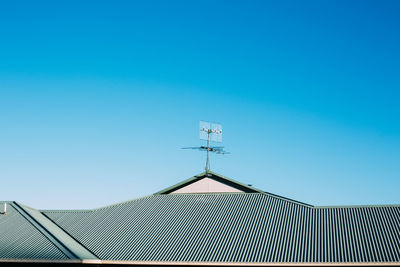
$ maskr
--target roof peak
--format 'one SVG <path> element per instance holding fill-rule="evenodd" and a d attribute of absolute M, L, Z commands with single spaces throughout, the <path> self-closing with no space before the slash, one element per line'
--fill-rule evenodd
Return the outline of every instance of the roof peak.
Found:
<path fill-rule="evenodd" d="M 180 193 L 188 193 L 188 192 L 181 191 L 182 189 L 195 184 L 202 180 L 207 179 L 207 178 L 218 183 L 224 187 L 222 190 L 221 186 L 217 189 L 221 191 L 212 191 L 213 189 L 210 189 L 211 191 L 193 191 L 189 193 L 208 193 L 231 192 L 254 193 L 263 193 L 265 192 L 249 185 L 244 184 L 232 179 L 211 171 L 206 171 L 184 180 L 183 181 L 155 193 L 155 195 L 163 194 Z M 214 189 L 218 187 L 214 182 Z"/>
<path fill-rule="evenodd" d="M 232 191 L 229 192 L 234 193 L 259 193 L 268 195 L 272 197 L 281 199 L 287 201 L 292 202 L 309 207 L 314 207 L 313 205 L 278 195 L 264 191 L 253 186 L 244 184 L 238 181 L 209 170 L 196 175 L 190 178 L 186 179 L 181 182 L 166 188 L 154 194 L 155 195 L 169 194 L 176 193 L 196 194 L 213 193 L 225 193 L 217 191 L 199 192 L 188 192 L 188 190 L 181 190 L 187 187 L 206 178 L 209 178 L 238 190 Z M 227 193 L 227 191 L 224 192 Z"/>

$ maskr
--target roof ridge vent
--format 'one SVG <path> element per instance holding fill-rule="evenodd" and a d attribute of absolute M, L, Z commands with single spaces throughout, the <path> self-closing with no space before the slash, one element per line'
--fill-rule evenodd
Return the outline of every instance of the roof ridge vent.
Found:
<path fill-rule="evenodd" d="M 3 205 L 3 212 L 2 210 L 1 214 L 6 215 L 7 213 L 7 202 L 4 202 Z"/>

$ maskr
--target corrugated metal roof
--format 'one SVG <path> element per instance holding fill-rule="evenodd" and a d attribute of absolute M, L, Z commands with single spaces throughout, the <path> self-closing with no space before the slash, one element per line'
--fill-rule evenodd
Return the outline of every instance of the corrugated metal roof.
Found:
<path fill-rule="evenodd" d="M 0 258 L 43 259 L 68 259 L 68 257 L 44 235 L 28 220 L 16 209 L 13 202 L 7 202 L 7 215 L 1 214 L 0 217 Z"/>
<path fill-rule="evenodd" d="M 98 259 L 95 255 L 80 244 L 68 234 L 50 220 L 39 211 L 35 209 L 16 203 L 14 203 L 14 207 L 24 216 L 55 245 L 65 254 L 71 259 L 87 259 L 96 260 Z"/>
<path fill-rule="evenodd" d="M 77 259 L 87 259 L 92 263 L 112 263 L 112 261 L 174 263 L 178 262 L 213 263 L 400 263 L 400 206 L 316 207 L 259 190 L 247 186 L 246 193 L 168 194 L 176 186 L 149 196 L 93 210 L 40 211 L 9 201 L 8 215 L 0 215 L 0 258 L 29 259 L 49 259 L 54 260 Z M 180 187 L 206 176 L 204 173 L 176 185 Z M 228 178 L 211 173 L 213 179 L 223 182 Z M 225 182 L 242 188 L 246 186 L 230 179 Z"/>
<path fill-rule="evenodd" d="M 322 208 L 312 207 L 263 193 L 231 193 L 229 194 L 206 194 L 154 195 L 91 211 L 75 212 L 46 211 L 46 215 L 85 246 L 104 260 L 156 261 L 235 262 L 400 262 L 400 206 L 374 207 L 328 207 Z"/>

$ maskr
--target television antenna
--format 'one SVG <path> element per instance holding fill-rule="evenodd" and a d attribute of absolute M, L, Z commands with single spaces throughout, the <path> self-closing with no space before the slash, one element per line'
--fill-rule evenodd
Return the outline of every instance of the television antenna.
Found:
<path fill-rule="evenodd" d="M 210 142 L 214 142 L 221 143 L 222 141 L 222 125 L 220 124 L 207 122 L 205 121 L 200 121 L 200 139 L 202 140 L 206 140 L 207 142 L 207 146 L 193 147 L 185 147 L 181 149 L 194 149 L 202 151 L 206 151 L 206 164 L 205 169 L 207 173 L 210 169 L 210 167 L 209 152 L 213 152 L 219 154 L 229 154 L 229 152 L 225 151 L 224 152 L 223 146 L 210 146 Z"/>

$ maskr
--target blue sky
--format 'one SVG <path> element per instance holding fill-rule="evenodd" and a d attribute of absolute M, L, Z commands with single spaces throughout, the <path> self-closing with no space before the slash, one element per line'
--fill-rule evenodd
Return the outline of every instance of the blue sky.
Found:
<path fill-rule="evenodd" d="M 37 208 L 93 208 L 150 194 L 203 171 L 205 156 L 202 152 L 181 150 L 180 147 L 201 145 L 198 135 L 198 120 L 219 121 L 224 127 L 224 145 L 231 155 L 211 155 L 211 170 L 273 193 L 316 205 L 399 204 L 400 170 L 399 82 L 400 64 L 400 1 L 88 1 L 8 1 L 0 4 L 0 180 L 3 188 L 1 200 L 15 200 Z"/>

